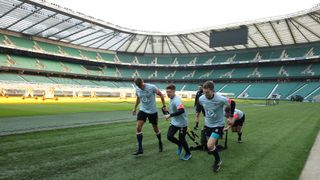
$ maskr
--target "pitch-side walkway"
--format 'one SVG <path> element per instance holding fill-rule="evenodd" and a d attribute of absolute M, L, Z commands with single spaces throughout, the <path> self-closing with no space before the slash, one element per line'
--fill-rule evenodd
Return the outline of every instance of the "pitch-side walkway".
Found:
<path fill-rule="evenodd" d="M 320 130 L 319 132 L 312 148 L 310 152 L 309 156 L 307 160 L 304 168 L 301 174 L 299 179 L 302 180 L 320 180 Z"/>

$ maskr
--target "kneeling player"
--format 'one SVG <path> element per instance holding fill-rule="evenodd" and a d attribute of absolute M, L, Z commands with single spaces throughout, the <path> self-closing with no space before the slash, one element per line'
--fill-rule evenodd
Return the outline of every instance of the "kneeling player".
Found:
<path fill-rule="evenodd" d="M 235 108 L 233 117 L 232 119 L 228 119 L 228 123 L 227 121 L 228 126 L 225 128 L 223 129 L 226 131 L 231 128 L 232 132 L 237 132 L 238 134 L 238 143 L 242 143 L 242 130 L 243 124 L 245 120 L 245 114 L 240 110 Z M 230 108 L 226 107 L 225 110 L 225 116 L 226 118 L 230 118 Z"/>
<path fill-rule="evenodd" d="M 167 135 L 167 139 L 178 146 L 177 154 L 180 158 L 180 156 L 182 152 L 182 147 L 185 151 L 185 155 L 180 159 L 185 160 L 189 160 L 192 156 L 189 148 L 185 138 L 187 131 L 187 116 L 185 112 L 184 107 L 180 99 L 180 98 L 175 95 L 175 85 L 167 85 L 166 90 L 167 95 L 170 99 L 169 106 L 169 112 L 170 114 L 165 115 L 166 121 L 170 118 L 172 118 L 170 127 L 169 127 Z M 179 131 L 179 140 L 173 136 Z"/>

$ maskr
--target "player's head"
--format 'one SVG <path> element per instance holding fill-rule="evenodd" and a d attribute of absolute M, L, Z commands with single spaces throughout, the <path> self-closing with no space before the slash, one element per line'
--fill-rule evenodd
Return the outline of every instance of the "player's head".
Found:
<path fill-rule="evenodd" d="M 201 91 L 203 90 L 203 84 L 199 84 L 199 89 L 198 87 L 199 91 Z"/>
<path fill-rule="evenodd" d="M 171 98 L 175 96 L 175 94 L 176 88 L 174 84 L 171 84 L 167 86 L 166 89 L 166 93 L 169 98 Z"/>
<path fill-rule="evenodd" d="M 214 85 L 213 81 L 206 81 L 203 85 L 203 92 L 206 97 L 206 98 L 211 99 L 213 97 L 214 91 Z"/>
<path fill-rule="evenodd" d="M 225 112 L 225 117 L 228 118 L 231 116 L 231 108 L 227 106 L 227 108 L 226 106 L 224 110 Z"/>
<path fill-rule="evenodd" d="M 141 89 L 145 88 L 144 87 L 144 82 L 142 78 L 135 78 L 134 83 L 135 81 L 136 86 L 140 88 Z"/>

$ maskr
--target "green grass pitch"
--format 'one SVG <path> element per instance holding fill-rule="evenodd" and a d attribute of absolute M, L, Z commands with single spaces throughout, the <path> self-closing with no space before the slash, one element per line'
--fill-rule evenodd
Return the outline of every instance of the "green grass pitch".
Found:
<path fill-rule="evenodd" d="M 0 136 L 0 179 L 120 179 L 154 179 L 235 179 L 239 180 L 258 179 L 298 179 L 300 174 L 320 127 L 319 104 L 282 102 L 276 106 L 255 106 L 247 102 L 237 102 L 238 108 L 246 112 L 246 120 L 243 131 L 243 144 L 237 144 L 237 135 L 229 132 L 229 149 L 221 153 L 223 164 L 220 173 L 213 173 L 211 167 L 213 160 L 213 156 L 201 151 L 193 151 L 193 157 L 188 161 L 180 161 L 175 152 L 177 148 L 166 140 L 166 134 L 169 123 L 160 118 L 160 126 L 164 143 L 164 152 L 159 153 L 157 147 L 157 141 L 150 125 L 146 123 L 143 129 L 144 135 L 143 144 L 145 153 L 143 157 L 135 158 L 131 155 L 136 150 L 135 124 L 134 117 L 131 122 L 118 123 L 38 132 L 4 136 Z M 132 110 L 133 103 L 88 103 L 86 104 L 57 104 L 43 105 L 39 104 L 27 105 L 12 105 L 0 104 L 0 117 L 27 116 L 84 112 L 90 112 L 110 110 Z M 194 115 L 189 115 L 190 126 L 194 126 Z M 194 144 L 188 139 L 189 146 Z M 188 102 L 189 107 L 193 104 Z"/>

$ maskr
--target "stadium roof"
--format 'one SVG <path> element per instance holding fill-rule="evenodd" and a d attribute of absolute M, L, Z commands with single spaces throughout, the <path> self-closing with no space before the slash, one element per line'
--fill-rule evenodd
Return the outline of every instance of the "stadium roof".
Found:
<path fill-rule="evenodd" d="M 291 14 L 280 16 L 213 27 L 180 32 L 169 32 L 171 33 L 142 31 L 121 27 L 67 8 L 41 0 L 0 0 L 0 29 L 8 30 L 18 32 L 29 35 L 42 37 L 82 46 L 120 52 L 137 53 L 166 54 L 184 54 L 214 52 L 231 50 L 277 46 L 290 45 L 314 42 L 320 42 L 320 6 L 318 5 L 310 9 Z M 242 25 L 246 25 L 249 29 L 248 44 L 244 45 L 229 46 L 209 48 L 209 37 L 211 30 L 218 31 L 237 28 Z"/>

